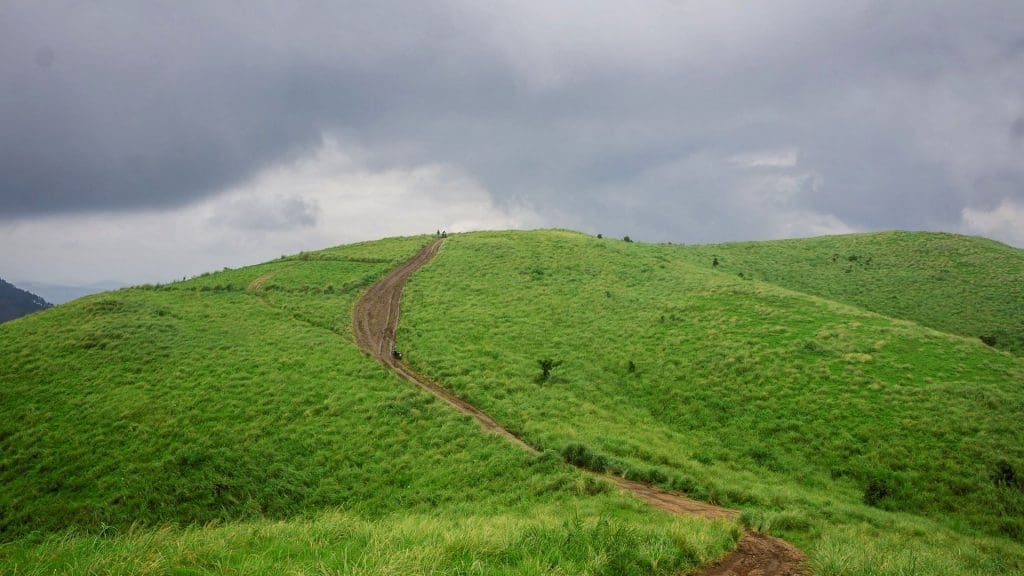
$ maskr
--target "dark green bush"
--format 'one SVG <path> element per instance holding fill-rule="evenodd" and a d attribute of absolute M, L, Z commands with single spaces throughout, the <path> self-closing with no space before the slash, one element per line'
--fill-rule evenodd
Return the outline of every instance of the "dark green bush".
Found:
<path fill-rule="evenodd" d="M 598 472 L 605 472 L 608 467 L 608 462 L 605 456 L 590 451 L 584 444 L 574 443 L 566 446 L 562 451 L 563 459 L 567 462 L 578 467 Z"/>
<path fill-rule="evenodd" d="M 871 506 L 878 506 L 882 500 L 891 494 L 891 489 L 889 485 L 885 480 L 878 478 L 874 478 L 869 481 L 864 493 L 864 502 Z"/>
<path fill-rule="evenodd" d="M 996 464 L 995 469 L 991 476 L 993 483 L 999 487 L 1021 487 L 1021 480 L 1017 475 L 1014 466 L 1009 462 L 1005 460 L 1001 460 Z"/>
<path fill-rule="evenodd" d="M 538 364 L 541 370 L 541 374 L 538 376 L 538 380 L 542 382 L 550 380 L 552 370 L 563 363 L 559 360 L 554 360 L 550 358 L 538 359 Z"/>
<path fill-rule="evenodd" d="M 657 468 L 652 467 L 643 469 L 633 468 L 626 469 L 624 476 L 626 479 L 650 484 L 670 485 L 670 478 L 664 472 Z"/>

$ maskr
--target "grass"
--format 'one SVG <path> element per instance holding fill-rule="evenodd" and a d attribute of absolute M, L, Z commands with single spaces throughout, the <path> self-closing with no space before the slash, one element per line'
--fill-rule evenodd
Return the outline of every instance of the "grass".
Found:
<path fill-rule="evenodd" d="M 250 574 L 313 573 L 381 575 L 481 575 L 588 574 L 608 576 L 666 574 L 713 559 L 735 541 L 738 531 L 725 523 L 682 518 L 653 524 L 642 522 L 649 512 L 636 506 L 624 507 L 620 498 L 598 497 L 582 506 L 545 505 L 519 511 L 476 515 L 461 513 L 404 513 L 371 520 L 342 511 L 324 512 L 310 519 L 283 521 L 262 520 L 189 528 L 166 527 L 155 530 L 130 529 L 113 535 L 49 536 L 32 545 L 18 544 L 6 549 L 7 559 L 20 567 L 10 574 L 37 575 L 59 572 L 83 574 L 116 573 L 147 574 Z"/>
<path fill-rule="evenodd" d="M 203 573 L 514 574 L 672 574 L 717 556 L 736 543 L 736 526 L 675 518 L 652 509 L 565 465 L 556 454 L 530 455 L 481 430 L 475 422 L 393 375 L 352 345 L 350 310 L 363 287 L 428 241 L 424 236 L 330 249 L 165 285 L 122 290 L 90 297 L 0 327 L 0 573 L 189 574 Z M 252 281 L 273 272 L 257 290 Z"/>
<path fill-rule="evenodd" d="M 550 231 L 454 235 L 407 287 L 398 337 L 408 360 L 544 452 L 527 454 L 384 369 L 353 346 L 350 309 L 362 290 L 429 240 L 422 235 L 332 248 L 172 283 L 100 294 L 0 326 L 0 574 L 283 574 L 678 574 L 723 554 L 740 536 L 736 524 L 668 516 L 567 465 L 610 471 L 741 509 L 743 524 L 793 540 L 808 553 L 811 570 L 821 575 L 1016 574 L 1024 572 L 1024 388 L 1024 359 L 1014 355 L 1021 318 L 1020 252 L 994 243 L 958 236 L 893 233 L 713 247 L 647 245 Z"/>
<path fill-rule="evenodd" d="M 1002 463 L 1024 471 L 1024 388 L 1024 361 L 982 343 L 810 294 L 793 291 L 696 262 L 688 247 L 640 245 L 551 230 L 532 233 L 480 233 L 450 237 L 438 258 L 412 278 L 406 292 L 398 338 L 408 361 L 537 446 L 587 456 L 624 475 L 687 491 L 701 498 L 741 508 L 747 522 L 803 544 L 819 572 L 835 574 L 1010 574 L 1024 571 L 1024 488 L 993 481 Z M 997 309 L 1009 311 L 1008 325 L 1021 320 L 1011 286 L 998 294 Z M 542 358 L 560 362 L 547 379 L 539 377 Z M 970 274 L 1009 277 L 1019 272 L 1010 270 Z M 938 261 L 918 264 L 936 269 L 951 265 Z M 969 285 L 952 271 L 950 284 Z M 913 297 L 928 298 L 923 284 Z"/>
<path fill-rule="evenodd" d="M 829 236 L 816 238 L 679 247 L 679 253 L 687 260 L 703 267 L 711 267 L 716 259 L 721 272 L 760 280 L 853 305 L 889 316 L 908 320 L 951 333 L 985 339 L 996 347 L 1024 355 L 1024 251 L 988 239 L 950 234 L 895 231 L 891 232 Z"/>

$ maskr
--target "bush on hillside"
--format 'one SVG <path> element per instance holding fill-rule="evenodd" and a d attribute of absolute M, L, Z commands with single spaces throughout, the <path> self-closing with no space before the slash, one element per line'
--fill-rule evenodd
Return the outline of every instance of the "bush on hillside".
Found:
<path fill-rule="evenodd" d="M 538 380 L 542 382 L 548 381 L 551 376 L 551 371 L 556 367 L 563 363 L 559 360 L 554 360 L 550 358 L 538 359 L 538 364 L 541 370 L 541 374 L 538 376 Z"/>
<path fill-rule="evenodd" d="M 608 462 L 605 456 L 590 451 L 585 445 L 577 443 L 572 443 L 563 448 L 562 453 L 563 459 L 567 462 L 578 467 L 598 472 L 605 472 L 608 467 Z"/>
<path fill-rule="evenodd" d="M 999 487 L 1021 487 L 1022 483 L 1015 470 L 1014 466 L 1009 462 L 1005 460 L 1000 460 L 996 465 L 995 469 L 991 477 L 994 484 Z"/>
<path fill-rule="evenodd" d="M 891 494 L 891 489 L 889 485 L 885 480 L 879 478 L 875 478 L 869 481 L 864 493 L 864 502 L 870 506 L 877 507 L 881 502 L 885 498 Z"/>

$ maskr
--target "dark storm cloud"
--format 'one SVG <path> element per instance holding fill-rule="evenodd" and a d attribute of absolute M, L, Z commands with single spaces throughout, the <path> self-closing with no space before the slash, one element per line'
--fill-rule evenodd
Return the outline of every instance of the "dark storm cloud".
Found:
<path fill-rule="evenodd" d="M 535 3 L 410 2 L 267 4 L 202 3 L 189 10 L 175 3 L 14 3 L 0 11 L 0 218 L 57 212 L 177 206 L 218 192 L 271 164 L 308 154 L 326 132 L 360 148 L 368 165 L 383 168 L 436 161 L 459 167 L 484 185 L 499 203 L 530 205 L 554 223 L 654 239 L 698 241 L 857 228 L 956 228 L 965 207 L 990 208 L 1005 200 L 1024 203 L 1024 170 L 1020 158 L 1024 109 L 1024 4 L 1009 0 L 976 3 L 784 2 L 763 6 L 729 2 Z M 772 167 L 735 158 L 794 150 L 794 162 Z M 302 216 L 281 225 L 303 225 Z"/>

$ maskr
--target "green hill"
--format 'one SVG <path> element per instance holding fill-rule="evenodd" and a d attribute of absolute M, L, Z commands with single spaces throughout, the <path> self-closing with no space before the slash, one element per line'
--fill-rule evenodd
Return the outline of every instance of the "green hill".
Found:
<path fill-rule="evenodd" d="M 406 290 L 399 336 L 411 364 L 492 415 L 536 446 L 560 450 L 579 443 L 611 469 L 743 509 L 747 520 L 803 544 L 819 573 L 895 573 L 974 574 L 1011 573 L 1024 569 L 1024 486 L 1017 471 L 1024 470 L 1024 361 L 981 343 L 846 305 L 692 264 L 692 255 L 677 247 L 596 239 L 570 232 L 483 233 L 451 238 L 433 264 L 414 276 Z M 544 358 L 560 363 L 545 382 L 537 363 Z"/>
<path fill-rule="evenodd" d="M 30 292 L 21 289 L 7 282 L 0 278 L 0 323 L 51 307 L 51 305 L 42 298 Z"/>
<path fill-rule="evenodd" d="M 820 246 L 818 250 L 767 242 L 780 280 L 719 247 L 652 245 L 602 240 L 567 231 L 453 234 L 433 261 L 413 276 L 404 295 L 397 341 L 410 363 L 543 451 L 538 456 L 524 452 L 386 370 L 353 345 L 350 310 L 363 289 L 429 241 L 418 236 L 344 246 L 169 284 L 106 292 L 0 326 L 0 574 L 55 573 L 678 574 L 733 547 L 740 533 L 734 523 L 668 516 L 563 463 L 563 459 L 739 508 L 745 525 L 785 537 L 803 547 L 815 574 L 1017 574 L 1024 571 L 1024 359 L 984 345 L 963 318 L 939 332 L 915 314 L 887 311 L 825 288 L 861 271 L 812 275 L 799 263 L 808 257 L 881 268 L 883 248 Z M 945 284 L 913 283 L 914 298 L 933 299 L 936 307 L 965 308 L 941 287 L 984 285 L 992 317 L 1008 327 L 1021 321 L 1013 285 L 975 278 L 1013 278 L 1012 249 L 974 239 L 942 236 L 949 246 L 916 258 L 920 270 L 948 270 Z M 880 286 L 903 286 L 899 277 L 873 269 L 861 274 Z M 978 248 L 992 249 L 961 267 L 942 259 Z"/>
<path fill-rule="evenodd" d="M 939 330 L 985 340 L 996 347 L 1020 354 L 1024 353 L 1024 251 L 988 239 L 940 233 L 906 232 L 883 232 L 775 241 L 686 246 L 680 250 L 691 262 L 708 268 L 717 260 L 720 271 L 760 280 L 853 305 L 889 316 L 913 321 Z"/>
<path fill-rule="evenodd" d="M 342 247 L 163 286 L 121 290 L 87 298 L 0 326 L 0 560 L 0 574 L 87 573 L 191 573 L 536 574 L 539 566 L 555 566 L 565 574 L 668 574 L 719 555 L 733 545 L 739 534 L 730 523 L 670 517 L 582 475 L 552 455 L 529 456 L 386 371 L 352 345 L 349 311 L 360 290 L 426 242 L 422 236 Z"/>

